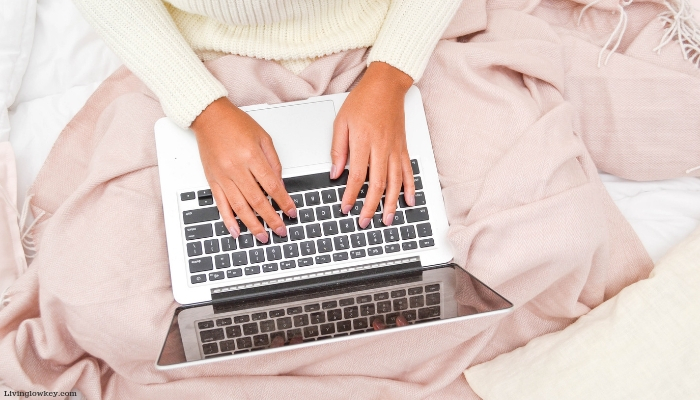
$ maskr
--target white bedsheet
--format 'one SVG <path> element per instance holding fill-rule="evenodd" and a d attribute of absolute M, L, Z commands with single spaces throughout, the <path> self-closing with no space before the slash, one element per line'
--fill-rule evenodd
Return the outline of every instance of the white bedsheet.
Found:
<path fill-rule="evenodd" d="M 19 205 L 24 201 L 24 194 L 37 174 L 57 136 L 66 124 L 82 106 L 99 84 L 122 63 L 102 42 L 83 19 L 70 0 L 38 0 L 36 24 L 33 47 L 23 82 L 14 104 L 10 109 L 10 140 L 16 153 L 18 165 Z M 690 234 L 700 222 L 700 178 L 686 178 L 653 182 L 630 182 L 602 173 L 602 178 L 611 195 L 642 240 L 655 262 L 672 247 Z"/>

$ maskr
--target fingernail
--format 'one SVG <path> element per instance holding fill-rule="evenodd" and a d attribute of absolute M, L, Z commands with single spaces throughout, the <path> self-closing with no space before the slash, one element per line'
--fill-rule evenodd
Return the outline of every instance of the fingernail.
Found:
<path fill-rule="evenodd" d="M 411 195 L 406 195 L 405 198 L 407 204 L 412 207 L 415 206 L 415 197 L 412 193 Z"/>
<path fill-rule="evenodd" d="M 348 214 L 352 208 L 352 205 L 345 205 L 343 206 L 342 206 L 341 210 L 343 214 Z"/>
<path fill-rule="evenodd" d="M 294 208 L 289 209 L 286 213 L 290 218 L 297 218 L 297 209 L 293 207 Z"/>
<path fill-rule="evenodd" d="M 283 346 L 285 341 L 283 337 L 278 335 L 272 339 L 270 346 L 270 348 L 274 348 Z"/>
<path fill-rule="evenodd" d="M 336 176 L 338 168 L 334 165 L 333 164 L 331 168 L 330 175 L 331 179 L 336 179 Z"/>
<path fill-rule="evenodd" d="M 386 326 L 382 321 L 378 319 L 374 319 L 372 323 L 372 327 L 376 330 L 382 330 L 386 328 Z"/>
<path fill-rule="evenodd" d="M 274 232 L 279 236 L 285 236 L 287 235 L 286 230 L 287 229 L 283 226 L 276 228 Z"/>
<path fill-rule="evenodd" d="M 408 322 L 403 315 L 401 315 L 396 318 L 396 325 L 399 326 L 407 326 L 408 324 Z"/>
<path fill-rule="evenodd" d="M 370 219 L 365 217 L 360 220 L 360 226 L 363 230 L 364 229 L 369 225 Z"/>
<path fill-rule="evenodd" d="M 237 226 L 232 226 L 228 228 L 229 232 L 234 239 L 239 237 L 239 231 Z"/>
<path fill-rule="evenodd" d="M 384 216 L 384 224 L 388 226 L 392 224 L 393 222 L 394 217 L 394 213 L 390 213 Z"/>
<path fill-rule="evenodd" d="M 261 233 L 256 235 L 257 240 L 262 243 L 266 243 L 268 241 L 268 237 L 267 233 Z"/>
<path fill-rule="evenodd" d="M 289 342 L 290 345 L 299 344 L 303 342 L 303 337 L 299 336 L 294 336 Z"/>

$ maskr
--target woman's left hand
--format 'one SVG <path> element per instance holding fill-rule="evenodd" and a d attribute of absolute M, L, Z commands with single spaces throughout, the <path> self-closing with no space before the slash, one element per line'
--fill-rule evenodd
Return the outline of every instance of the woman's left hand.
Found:
<path fill-rule="evenodd" d="M 362 229 L 368 226 L 384 193 L 383 218 L 384 225 L 390 225 L 393 220 L 400 191 L 403 183 L 406 203 L 412 207 L 415 203 L 415 191 L 412 169 L 407 149 L 405 129 L 404 98 L 413 81 L 407 74 L 383 62 L 372 62 L 358 84 L 347 97 L 336 117 L 331 155 L 333 165 L 329 176 L 335 180 L 344 170 L 349 152 L 349 175 L 346 189 L 342 199 L 341 209 L 346 215 L 356 202 L 359 191 L 364 184 L 369 166 L 369 187 L 359 219 L 359 224 Z"/>

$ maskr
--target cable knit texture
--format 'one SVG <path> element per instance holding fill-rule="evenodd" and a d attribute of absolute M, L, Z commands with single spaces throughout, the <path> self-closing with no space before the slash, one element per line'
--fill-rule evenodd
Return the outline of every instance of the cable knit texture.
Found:
<path fill-rule="evenodd" d="M 160 100 L 166 114 L 182 127 L 187 127 L 213 101 L 228 94 L 225 89 L 206 69 L 200 61 L 224 54 L 233 54 L 277 61 L 297 74 L 316 58 L 346 50 L 372 46 L 367 62 L 383 61 L 401 70 L 418 81 L 437 42 L 462 0 L 425 1 L 418 0 L 171 0 L 166 3 L 160 0 L 74 0 L 78 7 L 105 40 L 123 60 L 125 64 L 151 88 Z"/>

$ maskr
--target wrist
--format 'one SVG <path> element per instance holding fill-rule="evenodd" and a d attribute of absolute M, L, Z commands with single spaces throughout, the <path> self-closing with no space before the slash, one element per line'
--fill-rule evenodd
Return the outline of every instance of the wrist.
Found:
<path fill-rule="evenodd" d="M 388 90 L 405 95 L 413 83 L 413 79 L 409 75 L 397 68 L 384 62 L 379 61 L 375 61 L 370 63 L 364 75 L 363 79 L 368 79 L 375 84 L 383 86 L 385 90 Z"/>
<path fill-rule="evenodd" d="M 216 123 L 216 121 L 220 119 L 221 114 L 226 112 L 229 108 L 234 107 L 227 97 L 221 97 L 208 105 L 195 119 L 189 127 L 196 133 L 208 130 L 206 129 Z"/>

